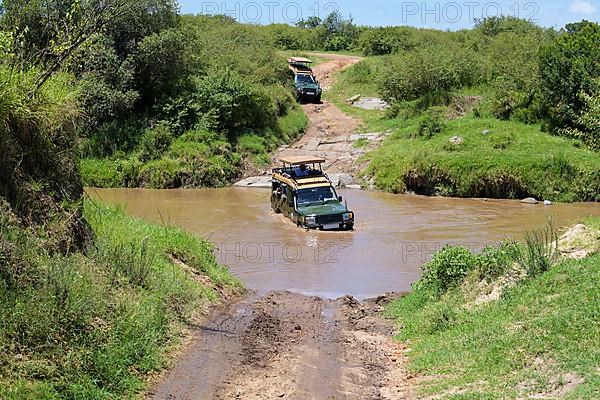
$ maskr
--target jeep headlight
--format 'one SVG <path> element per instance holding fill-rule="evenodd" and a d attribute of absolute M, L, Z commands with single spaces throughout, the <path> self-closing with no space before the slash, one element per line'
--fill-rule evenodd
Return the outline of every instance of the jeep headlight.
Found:
<path fill-rule="evenodd" d="M 313 217 L 305 217 L 305 224 L 310 226 L 312 225 L 316 225 L 316 217 L 312 216 Z"/>
<path fill-rule="evenodd" d="M 344 222 L 353 220 L 354 216 L 352 212 L 348 212 L 343 214 L 343 220 L 346 221 Z"/>

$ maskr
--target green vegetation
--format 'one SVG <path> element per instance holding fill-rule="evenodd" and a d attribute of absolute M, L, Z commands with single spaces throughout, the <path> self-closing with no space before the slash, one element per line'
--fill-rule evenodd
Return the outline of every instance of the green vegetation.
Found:
<path fill-rule="evenodd" d="M 364 131 L 392 133 L 381 147 L 366 156 L 371 162 L 364 174 L 366 180 L 372 179 L 377 187 L 392 192 L 414 191 L 421 194 L 465 197 L 536 198 L 567 202 L 600 200 L 600 163 L 595 142 L 598 136 L 598 103 L 596 83 L 600 77 L 593 55 L 600 50 L 596 37 L 598 25 L 586 22 L 570 25 L 560 32 L 545 30 L 528 22 L 512 18 L 493 18 L 480 21 L 473 31 L 441 32 L 403 28 L 375 29 L 368 36 L 382 35 L 387 40 L 397 35 L 405 35 L 408 41 L 405 47 L 391 46 L 389 52 L 365 50 L 365 54 L 387 54 L 371 57 L 339 74 L 336 86 L 325 97 L 341 106 L 342 110 L 364 120 Z M 385 98 L 391 105 L 386 111 L 366 111 L 345 104 L 345 100 L 357 94 Z"/>
<path fill-rule="evenodd" d="M 114 134 L 112 127 L 142 127 L 135 117 L 107 126 L 106 118 L 135 98 L 157 98 L 153 91 L 169 92 L 160 78 L 176 79 L 149 62 L 144 72 L 153 84 L 133 93 L 125 89 L 134 79 L 135 74 L 125 68 L 134 59 L 120 60 L 118 52 L 127 52 L 126 48 L 104 48 L 108 38 L 95 34 L 109 22 L 119 25 L 119 18 L 148 18 L 145 24 L 126 24 L 120 28 L 143 31 L 159 19 L 161 4 L 157 4 L 153 16 L 126 1 L 91 3 L 43 3 L 4 0 L 0 27 L 13 29 L 0 34 L 0 226 L 0 397 L 8 399 L 105 399 L 132 397 L 144 388 L 148 374 L 166 366 L 168 351 L 174 349 L 186 323 L 222 298 L 224 294 L 237 292 L 241 286 L 214 259 L 212 246 L 175 228 L 155 226 L 127 217 L 120 211 L 84 202 L 83 184 L 78 168 L 78 153 L 82 137 L 110 147 L 116 143 L 127 144 L 130 136 L 115 136 L 115 142 L 98 140 L 97 133 Z M 150 160 L 169 149 L 173 125 L 162 122 L 147 131 L 140 145 L 140 157 Z M 92 46 L 96 59 L 85 57 L 84 61 L 94 61 L 96 70 L 79 74 L 73 64 L 68 69 L 64 61 L 74 62 L 78 51 L 87 51 L 87 46 Z M 158 37 L 150 35 L 134 57 L 154 58 Z M 180 40 L 170 30 L 163 35 L 169 51 Z M 106 75 L 112 72 L 128 82 L 110 80 Z M 82 108 L 96 105 L 88 116 Z M 111 173 L 105 173 L 101 179 L 112 180 Z M 68 33 L 63 30 L 65 22 L 71 24 Z M 133 37 L 141 32 L 129 32 Z"/>
<path fill-rule="evenodd" d="M 308 120 L 299 113 L 293 94 L 292 80 L 284 58 L 277 51 L 272 39 L 255 27 L 242 25 L 224 16 L 179 16 L 175 0 L 117 0 L 106 3 L 96 1 L 47 3 L 12 0 L 3 2 L 3 13 L 0 19 L 1 49 L 9 55 L 3 63 L 18 70 L 34 66 L 41 69 L 32 82 L 34 90 L 43 89 L 51 75 L 59 69 L 69 74 L 76 89 L 76 99 L 84 112 L 74 131 L 81 159 L 85 185 L 116 186 L 138 186 L 158 188 L 220 186 L 229 184 L 247 169 L 267 165 L 270 151 L 302 132 Z"/>
<path fill-rule="evenodd" d="M 422 396 L 432 395 L 446 399 L 522 398 L 536 395 L 551 398 L 597 398 L 600 393 L 600 381 L 597 370 L 600 354 L 597 344 L 600 339 L 598 313 L 600 270 L 600 253 L 581 260 L 560 259 L 551 251 L 552 229 L 530 234 L 525 245 L 508 242 L 497 248 L 488 248 L 479 256 L 466 249 L 449 247 L 442 250 L 424 268 L 424 275 L 415 285 L 412 293 L 390 305 L 387 311 L 402 328 L 398 339 L 407 343 L 411 350 L 408 354 L 410 372 L 421 377 L 418 389 Z M 596 246 L 600 241 L 599 219 L 586 221 L 595 238 Z"/>
<path fill-rule="evenodd" d="M 406 126 L 395 131 L 380 148 L 368 156 L 372 160 L 365 174 L 373 177 L 378 188 L 397 193 L 412 190 L 424 194 L 462 197 L 517 198 L 533 197 L 565 202 L 580 201 L 600 201 L 600 157 L 593 151 L 575 147 L 572 141 L 542 133 L 538 125 L 526 125 L 516 121 L 501 121 L 491 118 L 468 117 L 447 122 L 447 128 L 437 127 L 434 133 L 424 121 L 417 118 L 404 121 Z M 461 142 L 450 142 L 454 137 L 461 137 Z"/>
<path fill-rule="evenodd" d="M 154 226 L 126 216 L 121 211 L 86 202 L 85 216 L 91 225 L 95 238 L 94 245 L 85 253 L 58 254 L 47 251 L 42 240 L 21 227 L 18 218 L 3 206 L 0 216 L 0 318 L 1 322 L 0 339 L 0 385 L 6 399 L 35 398 L 109 398 L 132 395 L 144 387 L 144 375 L 165 367 L 165 348 L 174 349 L 186 321 L 208 305 L 217 301 L 222 291 L 234 291 L 239 287 L 226 270 L 216 264 L 210 244 L 174 228 Z"/>

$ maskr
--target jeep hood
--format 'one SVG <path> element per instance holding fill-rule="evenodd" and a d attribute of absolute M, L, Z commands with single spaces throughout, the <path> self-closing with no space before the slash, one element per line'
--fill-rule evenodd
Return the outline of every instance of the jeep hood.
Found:
<path fill-rule="evenodd" d="M 345 206 L 338 202 L 329 202 L 331 203 L 303 206 L 299 206 L 298 210 L 302 215 L 309 216 L 315 215 L 319 216 L 322 215 L 341 214 L 347 212 L 347 210 Z"/>
<path fill-rule="evenodd" d="M 319 89 L 319 86 L 316 84 L 303 83 L 300 83 L 296 84 L 296 87 L 300 89 L 311 89 L 315 90 Z"/>

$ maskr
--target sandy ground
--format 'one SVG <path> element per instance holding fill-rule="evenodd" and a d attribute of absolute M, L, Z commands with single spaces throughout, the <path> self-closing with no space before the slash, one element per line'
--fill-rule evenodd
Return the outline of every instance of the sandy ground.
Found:
<path fill-rule="evenodd" d="M 411 380 L 404 369 L 405 361 L 404 348 L 392 339 L 394 327 L 379 316 L 385 297 L 360 303 L 349 296 L 334 301 L 284 292 L 274 292 L 264 297 L 249 296 L 216 313 L 204 324 L 195 328 L 192 342 L 176 367 L 150 395 L 151 399 L 351 399 L 412 399 Z"/>

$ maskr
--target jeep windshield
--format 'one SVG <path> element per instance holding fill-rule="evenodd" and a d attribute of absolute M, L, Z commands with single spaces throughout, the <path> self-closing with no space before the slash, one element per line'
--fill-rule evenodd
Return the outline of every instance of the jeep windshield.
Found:
<path fill-rule="evenodd" d="M 296 78 L 296 83 L 299 84 L 315 84 L 315 82 L 314 78 L 310 75 L 297 75 Z"/>
<path fill-rule="evenodd" d="M 337 197 L 332 187 L 317 187 L 319 188 L 303 189 L 298 190 L 298 206 L 304 206 L 319 203 L 324 203 L 330 201 L 337 201 Z"/>

